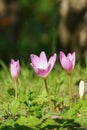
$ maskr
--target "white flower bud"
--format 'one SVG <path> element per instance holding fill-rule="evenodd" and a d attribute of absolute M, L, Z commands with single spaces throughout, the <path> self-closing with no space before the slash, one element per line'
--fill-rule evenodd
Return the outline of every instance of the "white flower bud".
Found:
<path fill-rule="evenodd" d="M 84 94 L 84 83 L 85 85 L 84 81 L 81 80 L 79 84 L 79 95 L 81 100 Z"/>

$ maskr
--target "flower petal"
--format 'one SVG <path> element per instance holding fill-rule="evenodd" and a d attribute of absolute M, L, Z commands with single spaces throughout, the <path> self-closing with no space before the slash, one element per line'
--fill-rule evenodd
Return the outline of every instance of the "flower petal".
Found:
<path fill-rule="evenodd" d="M 72 63 L 74 69 L 75 63 L 75 53 L 74 51 L 72 55 L 70 52 L 67 56 L 67 57 Z"/>
<path fill-rule="evenodd" d="M 40 58 L 43 63 L 47 66 L 47 59 L 46 55 L 44 51 L 43 50 L 40 54 Z"/>
<path fill-rule="evenodd" d="M 66 58 L 65 54 L 64 54 L 61 50 L 59 55 L 60 59 L 60 62 L 62 62 L 62 58 Z"/>
<path fill-rule="evenodd" d="M 41 63 L 40 59 L 37 55 L 31 54 L 30 56 L 31 62 L 33 65 L 39 68 L 41 68 Z"/>
<path fill-rule="evenodd" d="M 76 59 L 76 55 L 75 52 L 73 52 L 72 57 L 73 57 L 72 60 L 73 67 L 74 69 Z"/>
<path fill-rule="evenodd" d="M 36 66 L 32 63 L 30 64 L 36 73 L 38 73 L 38 70 Z"/>
<path fill-rule="evenodd" d="M 15 62 L 14 59 L 11 59 L 10 65 L 11 64 L 13 64 Z"/>
<path fill-rule="evenodd" d="M 11 59 L 10 65 L 10 69 L 11 75 L 14 80 L 17 80 L 20 73 L 20 65 L 19 60 L 15 61 L 16 60 Z"/>
<path fill-rule="evenodd" d="M 61 64 L 64 69 L 69 73 L 72 71 L 72 66 L 73 68 L 72 62 L 67 58 L 62 58 Z"/>
<path fill-rule="evenodd" d="M 40 68 L 36 69 L 39 71 L 35 72 L 41 77 L 46 78 L 50 71 L 51 65 L 50 63 L 49 66 L 45 69 L 38 69 Z"/>
<path fill-rule="evenodd" d="M 57 57 L 56 53 L 52 56 L 51 56 L 48 62 L 48 64 L 52 64 L 51 65 L 50 71 L 51 71 L 56 61 L 56 57 Z"/>
<path fill-rule="evenodd" d="M 71 73 L 71 72 L 73 69 L 75 65 L 75 51 L 73 54 L 69 53 L 68 54 L 66 57 L 65 55 L 61 50 L 60 55 L 60 62 L 63 68 L 69 73 Z"/>

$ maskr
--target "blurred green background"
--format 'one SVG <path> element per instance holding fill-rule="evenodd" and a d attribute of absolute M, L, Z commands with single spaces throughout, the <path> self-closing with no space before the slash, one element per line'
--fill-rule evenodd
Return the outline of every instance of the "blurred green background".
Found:
<path fill-rule="evenodd" d="M 1 0 L 0 3 L 0 58 L 6 62 L 7 63 L 9 62 L 11 58 L 23 60 L 26 62 L 28 61 L 31 53 L 35 53 L 39 55 L 39 53 L 43 50 L 45 51 L 48 57 L 53 53 L 55 52 L 58 54 L 60 50 L 62 50 L 67 53 L 69 52 L 67 51 L 76 51 L 79 58 L 79 56 L 85 57 L 86 55 L 87 45 L 86 47 L 87 41 L 87 28 L 86 21 L 87 23 L 86 10 L 87 7 L 85 3 L 87 0 L 80 0 L 78 4 L 78 0 L 73 0 L 73 2 L 70 0 L 16 0 Z"/>
<path fill-rule="evenodd" d="M 53 51 L 55 51 L 53 46 L 55 46 L 52 44 L 55 44 L 56 26 L 57 20 L 57 14 L 56 1 L 54 0 L 32 0 L 20 0 L 14 3 L 18 4 L 17 5 L 15 13 L 16 16 L 14 16 L 16 20 L 12 24 L 11 21 L 9 25 L 9 23 L 3 23 L 9 21 L 2 21 L 0 31 L 0 58 L 1 56 L 3 60 L 8 61 L 11 59 L 9 58 L 18 58 L 22 60 L 24 59 L 25 61 L 29 60 L 29 56 L 32 52 L 33 53 L 39 54 L 43 49 L 48 55 Z M 12 4 L 12 1 L 9 3 Z M 12 15 L 14 15 L 13 13 Z"/>

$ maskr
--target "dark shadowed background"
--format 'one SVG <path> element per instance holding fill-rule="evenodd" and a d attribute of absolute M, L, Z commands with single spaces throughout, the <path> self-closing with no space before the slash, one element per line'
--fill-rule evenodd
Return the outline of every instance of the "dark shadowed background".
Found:
<path fill-rule="evenodd" d="M 0 0 L 0 58 L 8 64 L 11 58 L 23 60 L 26 62 L 28 61 L 31 53 L 35 53 L 38 54 L 43 50 L 45 51 L 48 56 L 48 57 L 55 52 L 59 55 L 59 51 L 62 50 L 66 53 L 75 51 L 77 55 L 77 58 L 84 60 L 84 63 L 87 53 L 87 0 L 76 0 Z"/>

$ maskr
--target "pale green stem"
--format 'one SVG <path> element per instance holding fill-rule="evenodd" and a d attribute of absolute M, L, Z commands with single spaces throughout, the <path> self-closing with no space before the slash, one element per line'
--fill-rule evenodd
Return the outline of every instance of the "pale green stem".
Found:
<path fill-rule="evenodd" d="M 18 96 L 18 90 L 17 85 L 17 81 L 15 81 L 15 100 L 17 100 Z"/>
<path fill-rule="evenodd" d="M 70 101 L 72 101 L 72 91 L 71 78 L 71 74 L 68 74 L 69 85 L 68 83 L 69 91 Z"/>
<path fill-rule="evenodd" d="M 48 87 L 46 78 L 44 78 L 45 87 L 47 94 L 49 102 L 49 106 L 52 107 L 51 105 L 52 103 L 50 96 Z"/>

